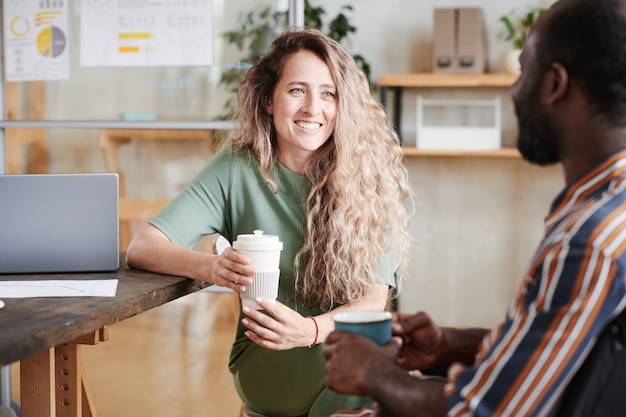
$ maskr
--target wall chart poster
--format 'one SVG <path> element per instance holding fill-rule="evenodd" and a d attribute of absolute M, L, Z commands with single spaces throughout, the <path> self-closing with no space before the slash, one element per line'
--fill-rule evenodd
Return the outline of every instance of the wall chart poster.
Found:
<path fill-rule="evenodd" d="M 212 0 L 81 0 L 81 10 L 80 61 L 82 66 L 180 66 L 211 65 L 213 53 Z"/>
<path fill-rule="evenodd" d="M 3 18 L 6 81 L 24 81 L 69 79 L 68 11 L 67 6 L 68 0 L 3 0 Z"/>

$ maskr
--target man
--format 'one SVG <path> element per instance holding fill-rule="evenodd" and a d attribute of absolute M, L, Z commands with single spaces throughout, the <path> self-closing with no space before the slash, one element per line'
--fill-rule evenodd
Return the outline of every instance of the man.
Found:
<path fill-rule="evenodd" d="M 626 0 L 559 0 L 534 25 L 520 58 L 522 74 L 511 90 L 519 125 L 518 148 L 525 159 L 540 166 L 561 162 L 567 186 L 555 199 L 545 223 L 546 232 L 500 326 L 490 330 L 445 328 L 436 326 L 424 312 L 413 315 L 396 314 L 394 318 L 394 340 L 381 349 L 358 335 L 334 332 L 326 339 L 326 384 L 337 392 L 371 396 L 383 411 L 375 415 L 404 416 L 547 416 L 558 410 L 560 397 L 592 347 L 599 333 L 626 305 L 626 42 Z M 411 376 L 406 370 L 424 370 L 439 366 L 447 367 L 447 379 L 427 379 Z"/>

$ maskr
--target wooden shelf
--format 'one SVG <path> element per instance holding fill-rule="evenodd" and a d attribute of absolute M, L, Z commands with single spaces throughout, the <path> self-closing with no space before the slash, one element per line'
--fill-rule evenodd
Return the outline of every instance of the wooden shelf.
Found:
<path fill-rule="evenodd" d="M 516 80 L 518 76 L 513 74 L 499 73 L 473 74 L 446 74 L 424 73 L 413 73 L 409 74 L 391 74 L 381 75 L 378 80 L 379 87 L 483 87 L 510 87 Z"/>
<path fill-rule="evenodd" d="M 517 149 L 513 148 L 503 148 L 496 150 L 475 151 L 463 150 L 430 150 L 418 149 L 412 146 L 403 146 L 405 156 L 410 157 L 465 157 L 498 158 L 520 158 L 521 156 Z"/>

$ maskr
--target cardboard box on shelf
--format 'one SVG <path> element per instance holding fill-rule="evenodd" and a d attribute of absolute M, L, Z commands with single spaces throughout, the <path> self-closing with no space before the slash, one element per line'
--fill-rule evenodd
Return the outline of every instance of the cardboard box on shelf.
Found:
<path fill-rule="evenodd" d="M 482 9 L 478 8 L 436 8 L 434 12 L 433 70 L 434 73 L 442 73 L 481 74 L 486 71 L 486 37 Z"/>
<path fill-rule="evenodd" d="M 456 10 L 451 8 L 436 8 L 434 14 L 434 37 L 435 41 L 433 47 L 433 55 L 434 59 L 433 66 L 433 72 L 438 73 L 445 73 L 447 74 L 456 72 L 456 37 L 455 33 L 456 17 Z"/>

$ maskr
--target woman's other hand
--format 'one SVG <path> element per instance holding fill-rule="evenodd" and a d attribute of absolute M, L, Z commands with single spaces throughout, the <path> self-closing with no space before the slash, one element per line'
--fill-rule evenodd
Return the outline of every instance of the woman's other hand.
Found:
<path fill-rule="evenodd" d="M 312 345 L 316 340 L 319 330 L 311 318 L 305 317 L 278 301 L 256 298 L 256 302 L 265 312 L 244 307 L 243 311 L 246 316 L 242 321 L 243 325 L 249 329 L 244 333 L 250 340 L 263 347 L 274 350 L 286 350 L 298 347 L 307 347 Z"/>

